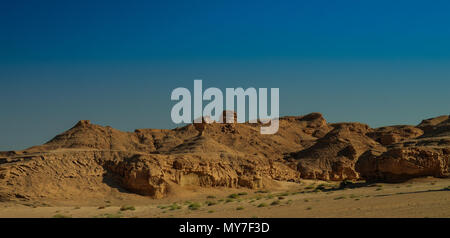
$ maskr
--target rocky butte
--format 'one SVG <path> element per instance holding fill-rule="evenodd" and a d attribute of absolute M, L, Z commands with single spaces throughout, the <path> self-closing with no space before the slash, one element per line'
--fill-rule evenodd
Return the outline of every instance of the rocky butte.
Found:
<path fill-rule="evenodd" d="M 450 157 L 450 120 L 448 115 L 425 120 L 417 126 L 404 125 L 373 128 L 361 123 L 328 123 L 319 112 L 302 116 L 289 116 L 279 118 L 279 131 L 273 135 L 265 135 L 260 133 L 258 124 L 252 123 L 205 123 L 200 126 L 189 125 L 173 129 L 138 129 L 133 132 L 123 132 L 110 127 L 92 124 L 88 121 L 80 121 L 72 128 L 55 137 L 47 143 L 20 151 L 10 151 L 0 152 L 0 201 L 51 199 L 70 199 L 76 197 L 100 196 L 113 186 L 125 191 L 155 198 L 162 198 L 186 186 L 213 187 L 244 187 L 253 189 L 268 188 L 280 181 L 299 182 L 304 179 L 334 180 L 358 180 L 396 182 L 422 176 L 448 177 Z"/>

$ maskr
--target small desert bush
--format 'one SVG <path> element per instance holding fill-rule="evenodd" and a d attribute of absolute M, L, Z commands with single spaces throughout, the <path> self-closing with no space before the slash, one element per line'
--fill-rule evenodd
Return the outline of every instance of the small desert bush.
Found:
<path fill-rule="evenodd" d="M 344 196 L 339 196 L 339 197 L 334 198 L 334 200 L 339 200 L 347 198 Z"/>
<path fill-rule="evenodd" d="M 193 210 L 197 210 L 202 206 L 198 203 L 193 203 L 189 205 L 188 208 L 188 209 Z"/>
<path fill-rule="evenodd" d="M 173 203 L 173 204 L 169 206 L 169 210 L 178 210 L 182 208 L 181 206 L 176 203 Z"/>
<path fill-rule="evenodd" d="M 215 199 L 216 197 L 217 196 L 210 195 L 206 197 L 208 198 L 206 199 Z"/>
<path fill-rule="evenodd" d="M 238 193 L 239 196 L 243 196 L 249 194 L 246 192 L 242 192 Z"/>
<path fill-rule="evenodd" d="M 204 203 L 208 206 L 212 206 L 217 204 L 217 202 L 213 201 L 207 201 Z"/>
<path fill-rule="evenodd" d="M 280 201 L 276 200 L 274 201 L 269 205 L 273 206 L 281 204 L 280 203 Z"/>
<path fill-rule="evenodd" d="M 233 202 L 234 200 L 230 198 L 229 198 L 225 200 L 225 203 Z"/>
<path fill-rule="evenodd" d="M 70 218 L 72 217 L 65 215 L 61 214 L 57 213 L 59 214 L 56 214 L 52 217 L 55 218 Z"/>
<path fill-rule="evenodd" d="M 245 208 L 241 206 L 240 206 L 235 209 L 237 210 L 243 210 Z"/>
<path fill-rule="evenodd" d="M 271 199 L 275 196 L 271 194 L 270 194 L 266 196 L 266 199 Z"/>
<path fill-rule="evenodd" d="M 265 203 L 261 203 L 256 207 L 266 207 L 269 206 Z"/>
<path fill-rule="evenodd" d="M 133 211 L 136 210 L 134 206 L 130 205 L 123 205 L 120 209 L 121 211 L 125 211 L 129 210 Z"/>
<path fill-rule="evenodd" d="M 230 198 L 235 199 L 239 197 L 239 195 L 234 193 L 235 194 L 231 194 L 227 197 Z"/>

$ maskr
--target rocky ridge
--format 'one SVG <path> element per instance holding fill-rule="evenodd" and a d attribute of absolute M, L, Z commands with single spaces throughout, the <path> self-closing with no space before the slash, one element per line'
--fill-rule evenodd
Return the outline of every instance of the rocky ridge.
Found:
<path fill-rule="evenodd" d="M 206 187 L 244 187 L 254 189 L 270 187 L 277 181 L 287 181 L 298 182 L 302 179 L 314 179 L 338 181 L 363 179 L 371 181 L 379 180 L 393 182 L 424 176 L 448 177 L 450 156 L 450 124 L 449 115 L 425 120 L 417 126 L 404 125 L 373 128 L 361 123 L 327 123 L 320 113 L 312 113 L 304 116 L 290 116 L 280 118 L 279 131 L 273 135 L 260 135 L 258 124 L 204 123 L 201 127 L 192 125 L 171 129 L 138 129 L 133 132 L 125 132 L 84 121 L 80 121 L 72 128 L 44 144 L 21 151 L 0 152 L 0 201 L 20 199 L 33 200 L 44 198 L 59 199 L 68 199 L 79 196 L 100 196 L 115 187 L 125 191 L 155 198 L 162 198 L 181 187 L 197 186 Z"/>

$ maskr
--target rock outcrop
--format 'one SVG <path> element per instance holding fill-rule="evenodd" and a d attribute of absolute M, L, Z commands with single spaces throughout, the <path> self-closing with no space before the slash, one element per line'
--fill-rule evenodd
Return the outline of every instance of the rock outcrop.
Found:
<path fill-rule="evenodd" d="M 400 142 L 409 139 L 416 138 L 423 135 L 423 131 L 417 127 L 405 125 L 398 126 L 390 126 L 378 128 L 375 129 L 371 132 L 367 133 L 367 135 L 374 140 L 385 146 Z"/>
<path fill-rule="evenodd" d="M 340 180 L 355 179 L 397 181 L 424 176 L 449 177 L 450 135 L 448 116 L 425 120 L 418 126 L 392 126 L 373 129 L 362 123 L 342 123 L 328 124 L 320 113 L 313 113 L 303 116 L 280 117 L 278 134 L 262 135 L 259 130 L 260 124 L 242 123 L 211 123 L 201 129 L 201 137 L 198 126 L 192 124 L 171 130 L 161 129 L 138 129 L 133 132 L 125 132 L 83 121 L 44 144 L 21 151 L 0 152 L 0 200 L 33 200 L 38 201 L 42 199 L 69 200 L 74 197 L 96 197 L 101 199 L 102 195 L 118 190 L 156 198 L 165 197 L 181 187 L 244 187 L 253 189 L 270 187 L 278 181 L 298 182 L 302 179 Z"/>
<path fill-rule="evenodd" d="M 333 129 L 323 137 L 317 140 L 315 144 L 309 148 L 292 154 L 285 159 L 295 161 L 302 178 L 314 179 L 331 180 L 359 179 L 359 174 L 355 171 L 354 166 L 359 157 L 365 152 L 372 149 L 383 150 L 382 146 L 367 136 L 366 134 L 373 131 L 370 127 L 364 124 L 356 123 L 340 123 L 331 125 Z"/>
<path fill-rule="evenodd" d="M 450 160 L 450 151 L 447 149 L 441 149 L 422 147 L 415 147 L 411 148 L 393 148 L 379 155 L 368 155 L 360 160 L 356 166 L 356 168 L 366 180 L 377 181 L 398 182 L 407 180 L 412 178 L 428 176 L 441 177 L 448 177 L 450 174 L 449 168 Z"/>
<path fill-rule="evenodd" d="M 423 131 L 423 135 L 417 136 L 421 132 L 408 126 L 408 133 L 404 133 L 401 139 L 397 142 L 389 143 L 386 152 L 382 153 L 375 151 L 370 151 L 364 154 L 358 161 L 355 167 L 363 179 L 370 180 L 391 181 L 389 182 L 403 181 L 411 178 L 427 176 L 442 177 L 446 177 L 450 176 L 450 168 L 449 164 L 450 152 L 450 122 L 448 116 L 442 116 L 425 120 L 416 127 Z"/>

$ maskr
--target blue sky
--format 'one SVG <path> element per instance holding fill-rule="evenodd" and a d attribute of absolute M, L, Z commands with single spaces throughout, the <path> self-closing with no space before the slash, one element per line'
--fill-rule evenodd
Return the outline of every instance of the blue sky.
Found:
<path fill-rule="evenodd" d="M 322 112 L 330 122 L 347 121 L 361 121 L 373 127 L 396 124 L 417 124 L 422 119 L 449 113 L 450 89 L 450 3 L 445 1 L 218 1 L 24 1 L 2 1 L 0 9 L 0 150 L 21 149 L 45 142 L 82 119 L 128 131 L 138 128 L 171 128 L 175 126 L 170 119 L 170 110 L 174 102 L 170 101 L 170 92 L 177 87 L 193 88 L 193 79 L 203 79 L 204 87 L 257 87 L 280 87 L 280 114 L 285 115 L 298 115 L 316 111 Z"/>

